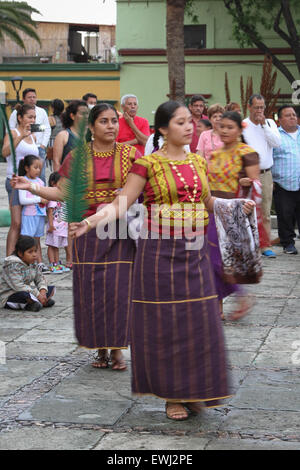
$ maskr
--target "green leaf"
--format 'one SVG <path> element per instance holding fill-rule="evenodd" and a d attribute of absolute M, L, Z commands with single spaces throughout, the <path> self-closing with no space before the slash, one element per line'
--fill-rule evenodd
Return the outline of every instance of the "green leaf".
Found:
<path fill-rule="evenodd" d="M 35 30 L 36 28 L 36 22 L 31 17 L 32 13 L 40 14 L 40 12 L 26 3 L 27 2 L 16 2 L 0 1 L 0 40 L 3 42 L 4 36 L 8 36 L 12 40 L 25 51 L 25 46 L 23 41 L 18 32 L 23 31 L 27 35 L 35 40 L 41 45 L 41 41 Z"/>
<path fill-rule="evenodd" d="M 81 119 L 79 130 L 79 136 L 76 148 L 73 150 L 72 155 L 69 174 L 66 185 L 65 196 L 67 221 L 70 223 L 73 222 L 81 222 L 89 205 L 86 198 L 88 187 L 87 160 L 89 153 L 85 139 L 87 118 L 86 117 Z"/>

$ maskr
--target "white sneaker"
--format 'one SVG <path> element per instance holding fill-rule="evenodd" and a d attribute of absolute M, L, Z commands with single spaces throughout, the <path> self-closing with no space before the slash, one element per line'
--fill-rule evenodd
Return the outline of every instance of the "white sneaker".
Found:
<path fill-rule="evenodd" d="M 42 274 L 46 274 L 50 273 L 50 271 L 48 267 L 43 263 L 39 263 L 38 266 L 38 268 Z"/>

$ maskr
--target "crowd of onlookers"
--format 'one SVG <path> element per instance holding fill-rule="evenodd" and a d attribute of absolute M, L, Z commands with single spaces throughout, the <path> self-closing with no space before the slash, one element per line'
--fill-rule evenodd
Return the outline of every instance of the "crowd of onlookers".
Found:
<path fill-rule="evenodd" d="M 300 230 L 300 126 L 294 107 L 288 104 L 280 107 L 277 112 L 278 124 L 272 119 L 265 116 L 265 99 L 259 93 L 250 97 L 248 105 L 249 117 L 243 120 L 243 132 L 242 139 L 259 154 L 262 195 L 261 208 L 265 230 L 270 236 L 271 230 L 270 217 L 273 200 L 277 216 L 279 239 L 285 253 L 297 255 L 295 226 Z M 65 158 L 76 146 L 82 116 L 87 114 L 98 102 L 97 96 L 89 92 L 79 100 L 74 100 L 66 107 L 61 99 L 54 99 L 51 104 L 51 114 L 48 116 L 45 110 L 37 106 L 37 95 L 35 89 L 27 88 L 23 93 L 23 103 L 16 106 L 9 119 L 19 174 L 40 185 L 57 186 L 60 177 L 59 170 Z M 5 135 L 2 153 L 7 162 L 6 187 L 11 215 L 11 225 L 7 237 L 6 256 L 16 256 L 16 246 L 20 235 L 35 238 L 36 260 L 41 273 L 61 274 L 72 269 L 72 250 L 71 241 L 68 236 L 68 226 L 63 217 L 64 207 L 63 203 L 44 200 L 25 191 L 13 189 L 10 183 L 14 172 L 9 135 Z M 204 96 L 194 95 L 188 104 L 193 124 L 193 138 L 187 151 L 197 153 L 209 161 L 213 152 L 223 146 L 219 131 L 219 123 L 225 111 L 234 111 L 241 114 L 241 109 L 238 103 L 230 103 L 225 106 L 217 103 L 207 107 Z M 143 156 L 152 153 L 163 145 L 163 140 L 158 141 L 156 148 L 148 120 L 138 115 L 138 100 L 135 95 L 129 94 L 122 97 L 121 102 L 122 113 L 118 112 L 119 116 L 119 134 L 116 141 L 135 146 Z M 48 248 L 48 263 L 43 263 L 40 239 L 46 234 L 45 243 Z M 269 258 L 276 257 L 271 245 L 262 250 L 262 255 Z M 45 178 L 45 165 L 49 165 L 52 172 L 47 182 Z M 61 263 L 60 248 L 66 249 L 66 263 Z M 88 129 L 85 140 L 89 141 L 94 138 Z"/>

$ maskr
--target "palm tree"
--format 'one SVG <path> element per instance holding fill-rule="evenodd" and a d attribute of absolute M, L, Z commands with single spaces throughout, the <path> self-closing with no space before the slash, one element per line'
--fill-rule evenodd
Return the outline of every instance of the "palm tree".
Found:
<path fill-rule="evenodd" d="M 31 14 L 34 13 L 40 14 L 40 12 L 25 2 L 13 1 L 15 2 L 7 1 L 0 1 L 0 42 L 4 41 L 5 36 L 7 36 L 25 51 L 25 46 L 19 32 L 22 32 L 34 39 L 41 45 L 41 42 L 39 37 L 35 30 L 37 24 L 31 19 Z"/>

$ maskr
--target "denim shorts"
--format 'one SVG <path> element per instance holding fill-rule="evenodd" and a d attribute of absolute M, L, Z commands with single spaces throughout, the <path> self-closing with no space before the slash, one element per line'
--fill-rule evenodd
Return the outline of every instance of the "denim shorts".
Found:
<path fill-rule="evenodd" d="M 25 235 L 33 237 L 39 238 L 44 236 L 45 221 L 46 217 L 44 216 L 37 216 L 23 215 L 22 213 L 21 230 L 21 235 Z"/>
<path fill-rule="evenodd" d="M 8 199 L 9 205 L 13 206 L 17 206 L 20 205 L 19 196 L 19 191 L 16 189 L 12 188 L 11 184 L 10 183 L 11 180 L 8 178 L 6 178 L 5 187 L 8 194 Z"/>

